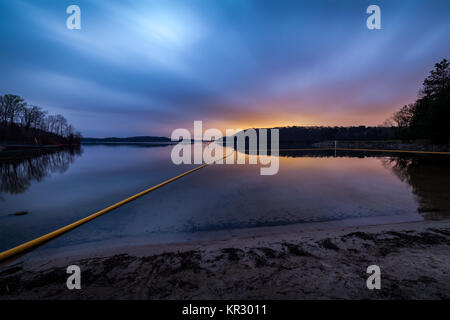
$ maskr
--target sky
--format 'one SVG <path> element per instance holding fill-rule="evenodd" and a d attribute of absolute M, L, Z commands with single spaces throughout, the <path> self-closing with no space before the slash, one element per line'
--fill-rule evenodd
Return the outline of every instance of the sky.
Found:
<path fill-rule="evenodd" d="M 202 120 L 204 128 L 239 129 L 293 125 L 378 125 L 404 104 L 413 102 L 423 81 L 436 62 L 450 57 L 450 0 L 406 0 L 402 1 L 328 0 L 305 1 L 297 0 L 134 0 L 69 0 L 0 0 L 0 94 L 10 93 L 22 96 L 28 103 L 38 105 L 52 113 L 62 113 L 84 136 L 97 137 L 148 135 L 170 135 L 175 128 L 192 129 L 194 120 Z M 69 30 L 66 26 L 66 7 L 74 4 L 81 8 L 81 30 Z M 381 8 L 381 30 L 371 30 L 366 27 L 367 7 L 374 4 Z"/>

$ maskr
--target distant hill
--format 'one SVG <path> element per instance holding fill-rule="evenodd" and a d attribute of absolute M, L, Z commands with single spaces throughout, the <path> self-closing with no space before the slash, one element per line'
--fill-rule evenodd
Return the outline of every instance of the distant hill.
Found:
<path fill-rule="evenodd" d="M 81 138 L 81 143 L 130 143 L 134 142 L 143 143 L 166 142 L 168 142 L 166 143 L 172 142 L 170 138 L 166 137 L 146 136 L 135 136 L 137 137 L 116 138 L 118 137 L 96 138 Z"/>

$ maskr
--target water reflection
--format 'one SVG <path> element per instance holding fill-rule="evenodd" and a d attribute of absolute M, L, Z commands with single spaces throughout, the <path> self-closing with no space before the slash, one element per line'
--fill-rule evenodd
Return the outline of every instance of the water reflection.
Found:
<path fill-rule="evenodd" d="M 402 156 L 383 158 L 382 161 L 384 166 L 389 169 L 402 181 L 407 182 L 412 188 L 412 190 L 420 206 L 417 210 L 427 219 L 446 218 L 450 218 L 450 159 L 446 156 L 437 157 L 431 156 L 414 156 L 414 157 L 402 155 Z"/>
<path fill-rule="evenodd" d="M 195 231 L 209 231 L 231 233 L 235 229 L 305 223 L 352 225 L 377 224 L 412 221 L 449 216 L 450 200 L 450 157 L 443 156 L 351 151 L 333 150 L 280 150 L 278 175 L 261 176 L 259 165 L 211 165 L 117 209 L 112 214 L 104 215 L 48 244 L 55 247 L 114 240 L 139 239 L 146 243 L 172 242 L 194 237 Z M 171 147 L 143 147 L 139 145 L 85 145 L 83 155 L 78 157 L 82 150 L 67 150 L 23 157 L 19 159 L 0 159 L 2 200 L 0 214 L 0 250 L 4 250 L 59 228 L 190 169 L 198 165 L 175 165 L 170 161 Z M 26 211 L 30 213 L 19 217 L 9 214 Z M 65 173 L 48 178 L 55 172 Z"/>
<path fill-rule="evenodd" d="M 417 212 L 421 214 L 424 219 L 446 219 L 450 217 L 450 157 L 443 155 L 413 154 L 407 154 L 387 152 L 369 152 L 345 150 L 336 150 L 330 149 L 326 150 L 316 149 L 280 149 L 279 156 L 285 158 L 303 158 L 303 161 L 309 161 L 305 159 L 326 158 L 347 158 L 349 163 L 353 159 L 357 158 L 361 159 L 368 158 L 377 159 L 382 162 L 383 167 L 390 171 L 402 182 L 406 183 L 410 186 L 418 204 Z M 257 152 L 245 150 L 248 157 L 257 157 Z M 361 180 L 368 173 L 365 171 L 361 173 Z M 340 170 L 337 167 L 333 170 Z M 352 170 L 357 171 L 356 167 Z"/>
<path fill-rule="evenodd" d="M 24 192 L 30 187 L 33 182 L 39 182 L 53 173 L 64 173 L 74 161 L 76 157 L 82 154 L 82 149 L 80 148 L 69 148 L 61 150 L 31 151 L 23 153 L 19 156 L 12 155 L 8 157 L 0 158 L 0 177 L 1 175 L 0 193 L 19 194 Z"/>

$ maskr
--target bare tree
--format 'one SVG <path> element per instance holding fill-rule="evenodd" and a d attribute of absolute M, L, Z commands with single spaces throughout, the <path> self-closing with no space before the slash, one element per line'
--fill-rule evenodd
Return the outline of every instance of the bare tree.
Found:
<path fill-rule="evenodd" d="M 48 129 L 50 133 L 58 134 L 57 133 L 57 120 L 56 116 L 52 115 L 49 115 L 47 118 L 48 125 Z"/>
<path fill-rule="evenodd" d="M 79 143 L 81 136 L 68 122 L 66 118 L 60 114 L 56 115 L 47 115 L 47 111 L 35 105 L 29 105 L 19 96 L 10 94 L 6 94 L 0 97 L 0 132 L 3 139 L 13 141 L 30 140 L 34 143 Z"/>
<path fill-rule="evenodd" d="M 66 129 L 68 123 L 64 116 L 63 116 L 59 114 L 55 116 L 56 128 L 55 127 L 56 132 L 55 132 L 57 135 L 64 136 L 64 133 Z"/>
<path fill-rule="evenodd" d="M 26 104 L 22 98 L 16 95 L 9 94 L 5 94 L 2 99 L 1 103 L 1 107 L 0 111 L 1 121 L 10 125 L 14 124 L 24 107 L 25 108 Z"/>
<path fill-rule="evenodd" d="M 410 104 L 404 106 L 398 111 L 393 115 L 392 119 L 396 124 L 397 126 L 401 128 L 405 128 L 409 126 L 411 122 L 412 118 L 414 114 L 414 104 Z"/>
<path fill-rule="evenodd" d="M 32 127 L 33 128 L 37 128 L 38 126 L 37 125 L 42 118 L 44 117 L 45 113 L 41 108 L 33 105 L 29 106 L 25 106 L 22 110 L 21 114 L 20 115 L 20 121 L 22 126 L 28 129 L 28 128 Z"/>
<path fill-rule="evenodd" d="M 42 111 L 40 115 L 37 119 L 34 127 L 37 129 L 47 132 L 49 132 L 49 124 L 48 120 L 47 111 Z"/>

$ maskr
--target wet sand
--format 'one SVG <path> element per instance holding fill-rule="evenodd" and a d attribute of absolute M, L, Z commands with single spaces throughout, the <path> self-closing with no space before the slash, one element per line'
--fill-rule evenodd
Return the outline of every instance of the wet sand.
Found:
<path fill-rule="evenodd" d="M 292 228 L 267 235 L 240 236 L 232 239 L 160 245 L 144 245 L 91 250 L 63 256 L 45 257 L 27 260 L 0 267 L 0 299 L 450 299 L 450 220 L 440 221 L 427 221 L 373 226 L 337 228 L 326 230 L 297 231 Z M 81 290 L 68 290 L 66 286 L 66 267 L 72 263 L 81 267 Z M 367 267 L 374 264 L 381 267 L 381 290 L 369 290 L 366 285 Z"/>

